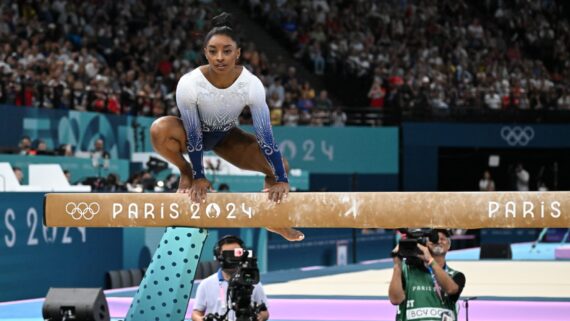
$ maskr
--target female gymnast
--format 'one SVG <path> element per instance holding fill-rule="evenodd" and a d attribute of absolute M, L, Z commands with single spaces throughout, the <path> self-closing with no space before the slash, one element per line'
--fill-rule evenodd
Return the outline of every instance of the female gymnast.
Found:
<path fill-rule="evenodd" d="M 230 25 L 231 16 L 225 12 L 211 19 L 214 26 L 206 36 L 204 51 L 208 64 L 199 67 L 181 77 L 176 88 L 176 99 L 181 118 L 166 116 L 158 119 L 151 125 L 151 141 L 156 151 L 179 168 L 181 174 L 178 192 L 188 194 L 193 202 L 205 202 L 207 191 L 212 189 L 211 183 L 205 176 L 203 162 L 203 152 L 211 150 L 224 159 L 241 169 L 257 171 L 266 174 L 264 191 L 268 193 L 269 200 L 279 203 L 289 192 L 289 185 L 287 175 L 287 163 L 283 159 L 273 136 L 265 89 L 259 78 L 237 63 L 241 52 L 234 29 Z M 239 115 L 246 106 L 251 110 L 255 135 L 246 132 L 237 127 Z M 299 231 L 291 228 L 267 229 L 279 234 L 289 241 L 301 241 L 305 236 Z M 190 163 L 183 156 L 187 151 Z"/>

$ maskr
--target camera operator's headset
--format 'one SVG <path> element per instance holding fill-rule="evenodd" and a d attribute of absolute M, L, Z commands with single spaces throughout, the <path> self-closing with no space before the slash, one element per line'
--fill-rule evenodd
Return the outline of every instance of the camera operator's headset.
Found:
<path fill-rule="evenodd" d="M 213 251 L 214 257 L 217 261 L 221 263 L 224 259 L 223 258 L 221 249 L 224 244 L 230 244 L 235 243 L 239 244 L 242 249 L 246 249 L 245 244 L 238 236 L 232 235 L 227 235 L 223 237 L 222 237 L 216 244 Z"/>
<path fill-rule="evenodd" d="M 439 239 L 439 232 L 443 233 L 449 240 L 450 241 L 451 241 L 450 236 L 451 238 L 452 233 L 451 229 L 433 229 L 432 234 L 431 236 L 430 234 L 430 241 L 434 243 L 437 243 Z"/>

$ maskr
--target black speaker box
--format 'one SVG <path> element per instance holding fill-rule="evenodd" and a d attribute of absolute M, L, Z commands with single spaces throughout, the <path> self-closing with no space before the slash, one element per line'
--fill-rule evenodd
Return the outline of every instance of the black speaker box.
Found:
<path fill-rule="evenodd" d="M 480 252 L 480 259 L 512 259 L 512 252 L 510 244 L 482 244 Z"/>
<path fill-rule="evenodd" d="M 107 302 L 103 292 L 100 288 L 50 288 L 42 308 L 43 319 L 51 321 L 71 320 L 92 321 L 110 321 L 110 315 Z"/>

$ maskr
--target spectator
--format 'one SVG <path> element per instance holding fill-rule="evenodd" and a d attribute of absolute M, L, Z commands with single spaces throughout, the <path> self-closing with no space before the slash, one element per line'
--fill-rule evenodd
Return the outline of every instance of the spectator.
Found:
<path fill-rule="evenodd" d="M 13 167 L 13 171 L 16 178 L 20 185 L 23 185 L 24 181 L 24 175 L 22 169 L 19 167 Z"/>
<path fill-rule="evenodd" d="M 557 102 L 558 108 L 559 110 L 563 110 L 570 111 L 570 88 L 566 88 L 563 95 L 561 95 Z"/>
<path fill-rule="evenodd" d="M 64 175 L 66 178 L 69 184 L 72 184 L 71 172 L 70 171 L 66 169 L 67 170 L 63 170 Z"/>
<path fill-rule="evenodd" d="M 283 112 L 282 108 L 274 108 L 270 110 L 270 115 L 271 123 L 273 126 L 277 126 L 282 125 Z"/>
<path fill-rule="evenodd" d="M 325 70 L 325 60 L 322 53 L 321 46 L 319 42 L 315 42 L 309 49 L 309 56 L 313 64 L 313 72 L 317 75 L 323 75 Z M 324 38 L 324 34 L 323 33 L 319 33 L 320 38 Z"/>
<path fill-rule="evenodd" d="M 297 109 L 295 105 L 290 105 L 285 111 L 285 112 L 283 116 L 283 125 L 286 126 L 297 126 L 299 123 L 300 118 L 299 114 L 299 110 Z"/>
<path fill-rule="evenodd" d="M 154 192 L 155 190 L 156 182 L 157 182 L 155 178 L 152 175 L 150 171 L 144 170 L 141 174 L 140 181 L 141 186 L 142 184 L 143 191 L 148 192 Z"/>
<path fill-rule="evenodd" d="M 325 123 L 324 114 L 323 116 L 324 111 L 316 109 L 314 109 L 307 113 L 309 118 L 308 121 L 310 126 L 317 127 L 322 127 Z"/>
<path fill-rule="evenodd" d="M 19 154 L 22 155 L 35 155 L 35 150 L 32 149 L 32 142 L 29 136 L 24 136 L 21 138 L 18 148 L 19 146 Z"/>
<path fill-rule="evenodd" d="M 135 192 L 139 193 L 143 192 L 142 177 L 142 173 L 138 172 L 131 175 L 126 184 L 127 191 L 130 192 Z"/>
<path fill-rule="evenodd" d="M 74 156 L 73 146 L 70 144 L 64 144 L 60 146 L 57 152 L 58 155 L 61 156 L 71 157 Z"/>
<path fill-rule="evenodd" d="M 482 191 L 495 191 L 495 183 L 491 176 L 491 174 L 489 170 L 485 170 L 482 177 L 479 182 L 479 190 Z"/>
<path fill-rule="evenodd" d="M 44 140 L 40 139 L 39 139 L 37 143 L 36 154 L 39 155 L 53 155 L 53 152 L 48 150 L 47 145 L 47 144 Z"/>
<path fill-rule="evenodd" d="M 501 98 L 497 92 L 491 89 L 485 93 L 485 95 L 484 100 L 487 107 L 492 110 L 500 110 L 501 108 Z"/>
<path fill-rule="evenodd" d="M 273 94 L 269 97 L 268 104 L 269 108 L 272 109 L 281 109 L 284 101 L 279 98 L 279 94 L 277 92 L 273 92 Z"/>
<path fill-rule="evenodd" d="M 384 88 L 382 88 L 380 80 L 381 79 L 375 78 L 373 83 L 368 93 L 368 97 L 370 100 L 370 107 L 381 108 L 383 107 L 384 103 L 384 97 L 386 92 Z"/>
<path fill-rule="evenodd" d="M 347 120 L 347 116 L 345 112 L 343 111 L 341 107 L 336 107 L 336 109 L 332 112 L 331 117 L 331 125 L 335 127 L 341 127 L 345 126 Z"/>
<path fill-rule="evenodd" d="M 107 178 L 104 184 L 102 192 L 107 192 L 111 193 L 118 192 L 126 192 L 127 188 L 120 182 L 119 177 L 117 174 L 111 173 L 109 174 L 108 174 Z"/>
<path fill-rule="evenodd" d="M 301 95 L 304 98 L 309 99 L 311 100 L 315 98 L 315 90 L 313 89 L 308 81 L 305 81 L 301 87 L 300 89 Z"/>
<path fill-rule="evenodd" d="M 333 104 L 331 100 L 330 100 L 328 96 L 328 92 L 326 90 L 322 90 L 319 92 L 319 96 L 315 99 L 314 105 L 315 103 L 315 108 L 320 109 L 330 110 L 333 108 Z"/>
<path fill-rule="evenodd" d="M 282 78 L 276 77 L 273 82 L 269 87 L 267 91 L 267 96 L 272 98 L 275 94 L 276 96 L 276 100 L 283 101 L 285 100 L 285 89 L 282 84 L 281 79 Z"/>
<path fill-rule="evenodd" d="M 99 138 L 100 139 L 96 139 L 94 143 L 94 147 L 91 151 L 91 157 L 97 159 L 102 159 L 100 158 L 106 159 L 110 158 L 110 154 L 105 150 L 104 141 L 103 139 Z"/>
<path fill-rule="evenodd" d="M 314 103 L 311 96 L 311 93 L 307 91 L 304 91 L 301 98 L 298 100 L 297 107 L 303 112 L 308 112 L 314 107 Z"/>
<path fill-rule="evenodd" d="M 523 163 L 518 163 L 515 168 L 516 186 L 516 190 L 519 191 L 529 191 L 529 184 L 530 176 L 528 172 L 524 168 L 522 164 Z"/>

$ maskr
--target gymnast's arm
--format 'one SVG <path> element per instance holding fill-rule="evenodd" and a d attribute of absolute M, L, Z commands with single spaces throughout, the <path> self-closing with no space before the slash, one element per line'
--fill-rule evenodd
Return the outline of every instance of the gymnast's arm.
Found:
<path fill-rule="evenodd" d="M 257 77 L 254 77 L 250 87 L 249 98 L 249 105 L 252 115 L 254 129 L 258 143 L 264 155 L 271 167 L 276 180 L 278 182 L 288 183 L 288 180 L 281 154 L 274 140 L 270 119 L 269 109 L 266 102 L 265 88 L 261 82 Z"/>
<path fill-rule="evenodd" d="M 181 116 L 187 136 L 187 148 L 190 160 L 193 170 L 193 179 L 205 178 L 204 169 L 202 164 L 203 158 L 203 143 L 200 119 L 198 113 L 196 97 L 193 90 L 191 78 L 187 74 L 180 79 L 177 87 L 176 96 L 177 105 L 180 112 Z"/>

